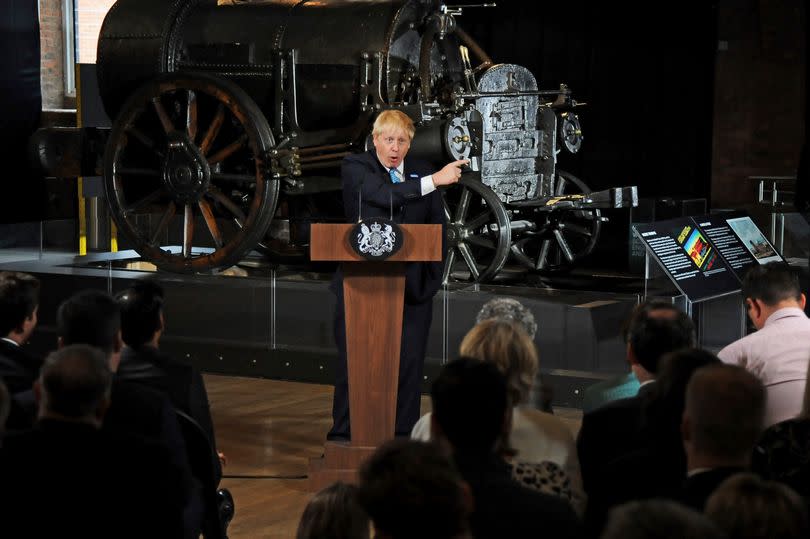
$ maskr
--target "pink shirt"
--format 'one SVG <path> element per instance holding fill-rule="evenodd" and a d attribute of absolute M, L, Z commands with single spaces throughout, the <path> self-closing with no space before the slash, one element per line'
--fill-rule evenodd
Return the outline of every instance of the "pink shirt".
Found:
<path fill-rule="evenodd" d="M 719 352 L 718 356 L 723 362 L 738 365 L 745 368 L 760 379 L 766 387 L 767 399 L 765 418 L 765 428 L 776 423 L 796 417 L 801 411 L 810 357 L 810 320 L 801 309 L 793 307 L 780 309 L 768 317 L 762 329 L 728 345 Z"/>

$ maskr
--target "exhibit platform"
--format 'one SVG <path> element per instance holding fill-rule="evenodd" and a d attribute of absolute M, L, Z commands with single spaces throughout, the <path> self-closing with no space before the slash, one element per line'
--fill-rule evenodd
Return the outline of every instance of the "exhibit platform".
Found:
<path fill-rule="evenodd" d="M 331 384 L 336 350 L 333 337 L 334 296 L 328 289 L 334 266 L 322 265 L 312 269 L 269 265 L 258 254 L 217 275 L 182 275 L 158 271 L 132 251 L 83 255 L 31 250 L 26 252 L 0 251 L 0 270 L 20 271 L 36 275 L 42 283 L 39 325 L 31 344 L 40 352 L 55 348 L 55 312 L 60 303 L 75 292 L 90 288 L 116 293 L 139 279 L 155 279 L 166 291 L 166 331 L 161 344 L 170 353 L 188 359 L 206 372 Z M 463 336 L 475 322 L 475 316 L 484 302 L 503 295 L 517 299 L 534 312 L 538 326 L 536 341 L 540 352 L 541 372 L 552 387 L 555 406 L 579 407 L 584 388 L 595 382 L 626 371 L 624 344 L 620 336 L 620 324 L 642 297 L 636 283 L 614 276 L 567 276 L 553 289 L 547 281 L 514 280 L 507 271 L 500 282 L 487 285 L 451 284 L 439 292 L 433 302 L 433 322 L 429 338 L 425 370 L 425 389 L 443 363 L 454 357 Z"/>

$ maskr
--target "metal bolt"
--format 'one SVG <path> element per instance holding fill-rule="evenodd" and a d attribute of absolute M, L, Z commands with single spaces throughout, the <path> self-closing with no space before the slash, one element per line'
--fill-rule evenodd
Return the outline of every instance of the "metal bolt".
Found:
<path fill-rule="evenodd" d="M 286 361 L 285 366 L 289 367 L 291 365 L 289 364 L 291 363 L 287 362 Z"/>
<path fill-rule="evenodd" d="M 220 362 L 221 361 L 223 360 L 223 356 L 220 355 L 219 358 Z"/>

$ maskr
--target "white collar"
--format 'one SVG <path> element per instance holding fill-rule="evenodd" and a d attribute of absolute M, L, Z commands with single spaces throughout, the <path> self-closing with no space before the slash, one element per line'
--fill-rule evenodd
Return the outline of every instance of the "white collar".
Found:
<path fill-rule="evenodd" d="M 20 345 L 20 344 L 13 340 L 9 338 L 5 337 L 2 338 L 2 340 L 12 344 L 15 346 L 19 347 Z"/>
<path fill-rule="evenodd" d="M 404 179 L 404 159 L 402 159 L 396 169 L 400 177 L 400 178 Z M 391 169 L 383 164 L 378 155 L 377 157 L 378 161 L 383 167 L 387 172 Z"/>

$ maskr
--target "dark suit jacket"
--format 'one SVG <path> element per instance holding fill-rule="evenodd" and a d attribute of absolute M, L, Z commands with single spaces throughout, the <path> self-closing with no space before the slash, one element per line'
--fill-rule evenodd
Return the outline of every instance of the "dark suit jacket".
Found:
<path fill-rule="evenodd" d="M 200 372 L 190 364 L 175 359 L 151 346 L 141 346 L 137 350 L 128 346 L 122 351 L 120 364 L 116 376 L 119 380 L 140 384 L 153 389 L 167 396 L 174 407 L 192 417 L 204 430 L 211 444 L 213 457 L 216 449 L 214 431 L 206 389 Z M 218 458 L 212 458 L 217 484 L 221 476 L 221 466 Z"/>
<path fill-rule="evenodd" d="M 34 430 L 7 435 L 0 451 L 0 476 L 2 480 L 0 491 L 0 506 L 3 517 L 0 521 L 0 534 L 4 537 L 34 537 L 133 538 L 156 537 L 171 539 L 183 537 L 183 503 L 179 471 L 173 466 L 165 448 L 138 437 L 98 430 L 88 425 L 43 419 Z"/>
<path fill-rule="evenodd" d="M 389 218 L 393 207 L 394 220 L 398 223 L 417 224 L 446 224 L 441 200 L 441 194 L 436 190 L 425 196 L 421 195 L 421 178 L 436 171 L 431 165 L 418 159 L 406 157 L 404 161 L 404 182 L 393 184 L 387 171 L 377 157 L 375 149 L 360 154 L 350 155 L 344 159 L 342 166 L 343 198 L 346 218 L 351 223 L 357 222 L 360 212 L 363 219 L 374 217 Z M 441 286 L 443 264 L 439 262 L 427 263 L 409 263 L 406 272 L 405 301 L 412 304 L 428 302 Z M 339 271 L 332 288 L 342 281 Z M 359 194 L 362 194 L 362 213 L 359 206 Z"/>
<path fill-rule="evenodd" d="M 640 437 L 643 431 L 644 409 L 648 401 L 652 398 L 655 387 L 654 383 L 642 385 L 637 396 L 612 402 L 584 415 L 577 439 L 577 447 L 584 488 L 588 494 L 599 485 L 601 475 L 605 472 L 608 463 L 621 456 L 631 452 L 644 445 Z"/>
<path fill-rule="evenodd" d="M 34 381 L 38 378 L 39 371 L 43 363 L 42 359 L 27 352 L 24 347 L 15 345 L 0 339 L 0 377 L 4 382 L 12 395 L 19 392 L 26 391 L 31 389 Z"/>
<path fill-rule="evenodd" d="M 740 467 L 720 467 L 694 474 L 686 479 L 684 483 L 680 498 L 681 503 L 698 511 L 703 512 L 706 501 L 719 485 L 728 478 L 737 473 L 745 472 L 746 470 Z"/>
<path fill-rule="evenodd" d="M 508 468 L 503 460 L 492 456 L 491 458 L 474 460 L 456 457 L 456 463 L 461 474 L 472 490 L 474 501 L 474 510 L 470 519 L 472 535 L 477 539 L 502 538 L 545 537 L 557 539 L 577 538 L 582 537 L 582 526 L 570 505 L 560 497 L 546 494 L 524 487 L 512 479 Z"/>

